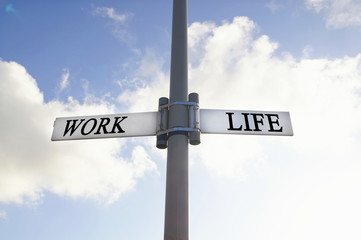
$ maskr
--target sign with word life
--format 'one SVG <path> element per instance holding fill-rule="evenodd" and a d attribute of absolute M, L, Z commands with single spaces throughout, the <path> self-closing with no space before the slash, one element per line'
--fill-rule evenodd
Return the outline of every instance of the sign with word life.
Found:
<path fill-rule="evenodd" d="M 107 138 L 141 136 L 149 136 L 156 135 L 157 118 L 158 112 L 145 112 L 143 113 L 113 114 L 111 115 L 86 116 L 82 117 L 70 117 L 56 118 L 52 138 L 53 141 L 66 140 L 89 139 L 102 138 Z"/>
<path fill-rule="evenodd" d="M 201 109 L 200 111 L 201 133 L 208 133 L 231 134 L 260 135 L 271 135 L 292 136 L 293 132 L 291 124 L 290 116 L 288 112 L 276 112 L 254 111 L 225 110 Z"/>

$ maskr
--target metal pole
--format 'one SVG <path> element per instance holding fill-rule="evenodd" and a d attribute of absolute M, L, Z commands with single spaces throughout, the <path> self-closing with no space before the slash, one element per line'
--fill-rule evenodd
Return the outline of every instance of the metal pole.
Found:
<path fill-rule="evenodd" d="M 165 222 L 164 231 L 164 240 L 188 240 L 188 148 L 188 132 L 170 132 L 168 138 L 167 176 L 166 183 Z M 187 54 L 187 0 L 173 0 L 173 7 L 172 38 L 171 63 L 170 88 L 170 103 L 177 102 L 184 102 L 188 100 L 188 74 L 187 67 L 188 63 Z M 172 105 L 169 110 L 169 128 L 178 127 L 188 127 L 188 107 L 183 105 Z"/>

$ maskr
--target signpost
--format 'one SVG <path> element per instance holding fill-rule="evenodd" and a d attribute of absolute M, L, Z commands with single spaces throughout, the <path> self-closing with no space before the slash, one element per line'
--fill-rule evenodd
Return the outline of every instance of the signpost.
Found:
<path fill-rule="evenodd" d="M 143 113 L 113 114 L 111 115 L 86 116 L 80 117 L 71 117 L 57 118 L 54 123 L 54 128 L 52 138 L 53 141 L 68 140 L 91 139 L 102 138 L 134 137 L 137 136 L 149 136 L 156 135 L 157 118 L 158 114 L 157 112 L 145 112 Z"/>
<path fill-rule="evenodd" d="M 168 148 L 164 232 L 164 240 L 188 240 L 188 144 L 196 145 L 200 144 L 200 133 L 220 134 L 269 135 L 278 136 L 292 136 L 293 132 L 289 112 L 225 110 L 199 109 L 199 96 L 195 92 L 188 95 L 187 46 L 187 0 L 173 0 L 173 19 L 171 69 L 170 84 L 170 99 L 164 97 L 159 99 L 159 105 L 158 112 L 133 113 L 76 117 L 64 117 L 55 119 L 52 141 L 106 138 L 146 136 L 157 136 L 157 147 L 161 149 Z"/>
<path fill-rule="evenodd" d="M 164 124 L 161 119 L 161 112 L 144 112 L 142 113 L 112 114 L 108 115 L 85 116 L 71 117 L 63 117 L 55 119 L 53 134 L 51 140 L 53 141 L 72 140 L 127 137 L 150 136 L 160 135 L 161 130 L 160 124 Z M 283 112 L 248 111 L 232 110 L 199 109 L 200 116 L 196 117 L 197 112 L 190 111 L 189 106 L 196 106 L 196 103 L 189 102 L 185 105 L 189 113 L 188 118 L 193 118 L 197 119 L 198 127 L 191 126 L 181 130 L 192 133 L 198 130 L 202 133 L 209 134 L 231 134 L 254 135 L 269 135 L 292 136 L 293 132 L 289 112 Z M 167 132 L 173 132 L 168 129 L 161 128 Z"/>
<path fill-rule="evenodd" d="M 271 135 L 292 136 L 293 132 L 291 124 L 290 116 L 288 112 L 274 112 L 252 111 L 226 110 L 222 110 L 200 109 L 201 129 L 201 133 L 228 134 L 260 135 Z"/>

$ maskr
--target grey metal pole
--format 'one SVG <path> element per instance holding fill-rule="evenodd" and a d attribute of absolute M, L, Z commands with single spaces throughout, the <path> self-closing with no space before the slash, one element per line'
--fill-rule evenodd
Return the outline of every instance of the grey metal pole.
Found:
<path fill-rule="evenodd" d="M 188 146 L 188 132 L 170 132 L 168 138 L 168 146 L 166 190 L 165 213 L 164 240 L 188 240 Z M 177 102 L 186 102 L 188 97 L 188 74 L 187 67 L 188 63 L 187 50 L 187 0 L 173 0 L 173 7 L 172 38 L 171 63 L 170 88 L 170 103 Z M 169 111 L 169 119 L 168 126 L 170 129 L 174 127 L 188 127 L 188 107 L 183 105 L 171 105 Z"/>

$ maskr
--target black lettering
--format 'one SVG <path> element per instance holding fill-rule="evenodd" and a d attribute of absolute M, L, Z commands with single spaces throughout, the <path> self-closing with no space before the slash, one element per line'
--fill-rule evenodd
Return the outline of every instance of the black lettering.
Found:
<path fill-rule="evenodd" d="M 277 124 L 275 125 L 280 126 L 279 121 L 279 116 L 276 114 L 264 114 L 267 116 L 269 124 L 270 130 L 269 128 L 269 132 L 281 132 L 283 131 L 283 127 L 282 127 L 278 129 L 274 129 L 274 124 Z M 272 120 L 272 117 L 276 117 L 276 119 L 274 120 Z"/>
<path fill-rule="evenodd" d="M 259 128 L 259 124 L 263 125 L 263 120 L 264 116 L 263 114 L 259 114 L 255 113 L 256 114 L 251 114 L 253 117 L 254 123 L 255 125 L 255 129 L 252 131 L 263 131 Z M 257 117 L 261 117 L 263 119 L 257 119 Z"/>
<path fill-rule="evenodd" d="M 76 125 L 76 124 L 79 119 L 75 119 L 77 120 L 67 120 L 67 122 L 63 136 L 64 137 L 70 130 L 70 136 L 72 136 L 72 135 L 82 123 L 85 119 L 81 119 L 78 125 Z M 71 121 L 72 123 L 70 126 Z"/>
<path fill-rule="evenodd" d="M 97 124 L 97 120 L 94 118 L 90 118 L 92 119 L 87 120 L 84 124 L 81 130 L 81 134 L 84 135 L 89 135 L 95 128 Z M 86 134 L 85 129 L 87 125 L 90 121 L 94 121 L 92 128 L 87 133 Z"/>
<path fill-rule="evenodd" d="M 247 127 L 243 130 L 246 131 L 252 131 L 250 128 L 249 121 L 248 117 L 249 113 L 242 113 L 242 114 L 244 117 L 245 123 L 245 127 Z"/>
<path fill-rule="evenodd" d="M 232 130 L 241 131 L 242 129 L 242 125 L 238 128 L 234 128 L 233 124 L 233 120 L 232 115 L 234 115 L 234 113 L 228 112 L 225 113 L 228 115 L 229 124 L 229 128 L 226 130 Z"/>
<path fill-rule="evenodd" d="M 97 130 L 94 134 L 101 134 L 101 129 L 103 129 L 103 132 L 104 134 L 108 134 L 108 130 L 107 132 L 106 126 L 110 123 L 110 118 L 101 118 L 101 120 L 99 126 Z"/>
<path fill-rule="evenodd" d="M 115 128 L 116 130 L 116 127 L 118 131 L 117 133 L 123 133 L 125 132 L 121 127 L 119 124 L 125 119 L 128 117 L 126 116 L 122 117 L 114 117 L 115 121 L 111 132 L 109 133 L 116 133 Z"/>

